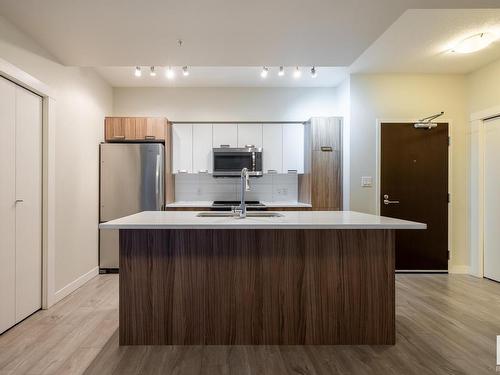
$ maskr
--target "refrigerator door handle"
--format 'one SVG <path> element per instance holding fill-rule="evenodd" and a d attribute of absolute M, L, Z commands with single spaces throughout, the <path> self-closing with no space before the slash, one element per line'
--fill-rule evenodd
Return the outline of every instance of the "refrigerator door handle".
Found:
<path fill-rule="evenodd" d="M 157 199 L 156 204 L 157 207 L 160 207 L 160 211 L 162 209 L 162 205 L 161 201 L 162 197 L 161 198 L 160 193 L 161 185 L 160 187 L 161 181 L 161 175 L 160 171 L 161 163 L 161 155 L 157 153 L 156 162 L 156 184 L 155 188 L 156 198 Z"/>

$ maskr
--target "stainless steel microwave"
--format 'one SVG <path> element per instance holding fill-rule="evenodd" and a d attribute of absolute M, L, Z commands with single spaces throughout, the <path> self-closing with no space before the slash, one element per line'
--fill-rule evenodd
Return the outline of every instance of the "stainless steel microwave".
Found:
<path fill-rule="evenodd" d="M 242 148 L 213 148 L 213 177 L 240 177 L 242 168 L 247 168 L 251 177 L 259 177 L 263 175 L 262 148 L 250 147 L 246 147 Z"/>

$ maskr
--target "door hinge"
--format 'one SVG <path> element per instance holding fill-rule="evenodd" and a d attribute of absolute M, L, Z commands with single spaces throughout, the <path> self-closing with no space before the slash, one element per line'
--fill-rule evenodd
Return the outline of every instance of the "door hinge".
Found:
<path fill-rule="evenodd" d="M 447 252 L 448 256 L 448 260 L 452 259 L 451 258 L 450 255 L 450 251 L 448 250 Z"/>
<path fill-rule="evenodd" d="M 451 202 L 451 198 L 450 193 L 447 193 L 447 203 L 450 203 Z"/>
<path fill-rule="evenodd" d="M 452 145 L 451 144 L 451 137 L 448 136 L 448 146 Z"/>

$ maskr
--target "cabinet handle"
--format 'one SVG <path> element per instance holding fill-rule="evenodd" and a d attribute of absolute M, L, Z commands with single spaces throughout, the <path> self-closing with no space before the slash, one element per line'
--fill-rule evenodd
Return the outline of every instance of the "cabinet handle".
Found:
<path fill-rule="evenodd" d="M 22 199 L 16 199 L 15 201 L 16 205 L 17 203 L 21 203 L 25 201 Z"/>
<path fill-rule="evenodd" d="M 222 144 L 221 143 L 220 148 L 228 148 L 231 146 L 228 144 Z"/>
<path fill-rule="evenodd" d="M 332 152 L 333 150 L 334 149 L 330 146 L 321 146 L 321 151 L 326 152 Z"/>
<path fill-rule="evenodd" d="M 116 135 L 112 137 L 115 139 L 125 139 L 125 136 L 123 135 Z"/>
<path fill-rule="evenodd" d="M 255 145 L 246 144 L 245 147 L 246 148 L 255 148 Z"/>
<path fill-rule="evenodd" d="M 298 170 L 294 169 L 288 169 L 288 173 L 295 174 L 299 173 L 298 172 Z"/>
<path fill-rule="evenodd" d="M 154 140 L 157 138 L 153 135 L 146 135 L 144 138 L 144 139 L 149 140 Z"/>
<path fill-rule="evenodd" d="M 187 170 L 183 169 L 179 169 L 178 172 L 179 173 L 188 173 Z"/>
<path fill-rule="evenodd" d="M 208 173 L 208 170 L 206 169 L 202 169 L 204 170 L 199 170 L 198 173 Z"/>
<path fill-rule="evenodd" d="M 277 170 L 271 169 L 266 172 L 269 174 L 277 174 Z"/>

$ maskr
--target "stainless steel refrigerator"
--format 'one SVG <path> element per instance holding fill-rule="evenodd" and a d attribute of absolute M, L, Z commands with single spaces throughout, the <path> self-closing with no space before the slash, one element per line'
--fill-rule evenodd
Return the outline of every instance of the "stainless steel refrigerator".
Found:
<path fill-rule="evenodd" d="M 143 211 L 162 210 L 164 205 L 164 145 L 159 143 L 101 143 L 100 148 L 100 223 Z M 118 230 L 100 229 L 99 236 L 99 266 L 101 271 L 118 270 Z"/>

